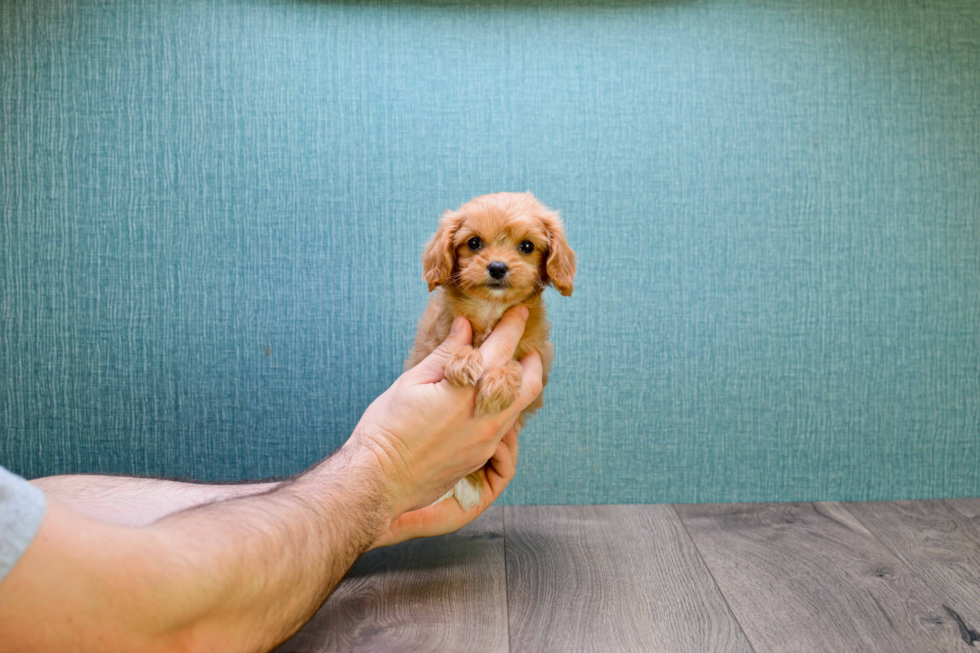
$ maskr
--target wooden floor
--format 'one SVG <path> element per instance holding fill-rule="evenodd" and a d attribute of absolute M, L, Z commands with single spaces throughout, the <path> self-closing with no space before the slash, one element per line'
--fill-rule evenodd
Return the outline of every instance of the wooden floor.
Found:
<path fill-rule="evenodd" d="M 784 504 L 494 507 L 463 531 L 439 538 L 411 542 L 366 554 L 311 622 L 277 650 L 281 653 L 352 651 L 432 652 L 659 651 L 673 653 L 727 651 L 740 653 L 980 651 L 980 499 L 903 502 Z"/>

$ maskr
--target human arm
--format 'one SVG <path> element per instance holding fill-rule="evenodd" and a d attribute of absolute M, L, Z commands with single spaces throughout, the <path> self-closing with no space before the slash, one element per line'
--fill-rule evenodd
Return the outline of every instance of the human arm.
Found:
<path fill-rule="evenodd" d="M 497 417 L 474 418 L 475 389 L 453 387 L 440 377 L 447 357 L 470 340 L 468 323 L 425 361 L 402 377 L 369 407 L 348 443 L 320 465 L 266 493 L 211 503 L 173 514 L 142 529 L 102 522 L 75 513 L 53 499 L 34 541 L 0 586 L 0 650 L 139 650 L 144 651 L 195 650 L 265 651 L 292 633 L 316 610 L 355 559 L 405 513 L 428 505 L 463 475 L 481 467 L 495 452 L 519 413 L 541 391 L 541 364 L 536 354 L 524 359 L 524 385 L 516 403 Z M 508 361 L 524 324 L 521 317 L 519 330 L 507 326 L 499 333 L 517 335 L 513 343 L 496 342 L 483 354 L 488 367 Z"/>
<path fill-rule="evenodd" d="M 97 520 L 125 526 L 146 526 L 165 516 L 204 504 L 267 492 L 279 486 L 282 481 L 220 484 L 196 483 L 154 478 L 88 474 L 48 476 L 29 481 L 42 490 L 49 500 L 54 500 L 76 513 Z"/>
<path fill-rule="evenodd" d="M 146 526 L 165 516 L 200 505 L 268 492 L 279 486 L 283 480 L 248 483 L 210 484 L 141 477 L 79 474 L 51 476 L 35 479 L 29 482 L 44 491 L 49 500 L 54 500 L 77 514 L 108 523 L 126 526 Z M 516 473 L 519 426 L 515 425 L 502 439 L 487 465 L 478 472 L 486 482 L 482 484 L 484 495 L 476 508 L 468 511 L 462 509 L 457 501 L 442 501 L 405 513 L 393 521 L 387 531 L 373 543 L 371 548 L 389 546 L 409 539 L 435 536 L 454 531 L 471 522 L 499 497 Z"/>

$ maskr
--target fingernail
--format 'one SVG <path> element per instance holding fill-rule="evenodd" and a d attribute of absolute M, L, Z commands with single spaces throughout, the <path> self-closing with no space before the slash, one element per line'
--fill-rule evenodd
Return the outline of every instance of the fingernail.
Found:
<path fill-rule="evenodd" d="M 524 319 L 527 320 L 529 316 L 529 310 L 525 305 L 524 307 L 523 305 L 519 307 L 519 310 Z"/>
<path fill-rule="evenodd" d="M 462 321 L 465 319 L 461 316 L 457 316 L 454 320 L 452 324 L 450 334 L 451 336 L 457 334 L 461 330 L 462 326 Z"/>

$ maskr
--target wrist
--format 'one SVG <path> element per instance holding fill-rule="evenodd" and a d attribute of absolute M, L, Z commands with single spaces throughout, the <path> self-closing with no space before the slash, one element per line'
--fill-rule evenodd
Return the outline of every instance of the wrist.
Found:
<path fill-rule="evenodd" d="M 378 485 L 382 487 L 390 513 L 391 522 L 412 508 L 406 500 L 406 489 L 412 487 L 412 481 L 407 471 L 404 452 L 399 450 L 399 439 L 390 433 L 380 430 L 376 432 L 359 426 L 349 440 L 341 448 L 349 451 L 351 456 L 355 456 L 367 467 L 371 467 L 378 476 Z"/>
<path fill-rule="evenodd" d="M 320 463 L 280 489 L 286 492 L 300 492 L 309 497 L 324 515 L 346 515 L 357 522 L 358 540 L 365 550 L 388 529 L 394 519 L 392 495 L 385 475 L 377 457 L 366 448 L 346 444 Z"/>
<path fill-rule="evenodd" d="M 396 502 L 397 493 L 391 480 L 393 475 L 385 457 L 373 448 L 351 439 L 336 453 L 344 458 L 347 468 L 355 470 L 358 477 L 362 479 L 366 485 L 371 488 L 371 492 L 379 508 L 386 518 L 390 521 L 396 518 Z"/>

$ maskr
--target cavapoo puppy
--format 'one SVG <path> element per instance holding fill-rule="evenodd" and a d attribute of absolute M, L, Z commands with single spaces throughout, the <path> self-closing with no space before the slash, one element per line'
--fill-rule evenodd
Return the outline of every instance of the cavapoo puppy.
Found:
<path fill-rule="evenodd" d="M 504 410 L 514 401 L 522 381 L 522 369 L 517 361 L 533 350 L 540 354 L 543 366 L 543 382 L 547 384 L 552 357 L 548 323 L 542 293 L 546 285 L 552 285 L 564 296 L 572 295 L 575 270 L 575 253 L 568 245 L 559 213 L 541 204 L 532 194 L 500 192 L 475 198 L 454 211 L 446 211 L 423 257 L 424 277 L 432 294 L 427 308 L 420 321 L 416 339 L 404 369 L 414 367 L 444 341 L 456 316 L 465 316 L 472 324 L 473 344 L 462 349 L 449 360 L 445 369 L 446 380 L 455 385 L 476 384 L 476 413 L 482 415 L 492 415 Z M 517 305 L 526 305 L 529 314 L 524 333 L 512 360 L 506 366 L 484 372 L 479 348 L 506 310 Z M 454 495 L 465 511 L 479 503 L 483 490 L 479 476 L 471 474 L 458 482 L 443 499 Z M 540 395 L 519 417 L 520 424 L 544 403 Z"/>

